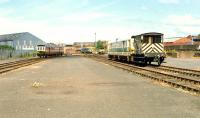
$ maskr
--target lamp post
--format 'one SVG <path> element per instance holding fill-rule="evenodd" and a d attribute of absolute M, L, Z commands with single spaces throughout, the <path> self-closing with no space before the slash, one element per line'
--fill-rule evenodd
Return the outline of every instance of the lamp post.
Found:
<path fill-rule="evenodd" d="M 96 32 L 94 33 L 95 35 L 95 50 L 97 48 L 96 39 Z"/>

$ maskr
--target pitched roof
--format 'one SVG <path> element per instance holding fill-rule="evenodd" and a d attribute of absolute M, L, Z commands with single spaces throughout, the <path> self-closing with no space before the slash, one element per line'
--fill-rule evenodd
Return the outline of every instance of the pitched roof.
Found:
<path fill-rule="evenodd" d="M 192 43 L 192 36 L 190 34 L 189 36 L 181 38 L 173 42 L 176 44 L 188 44 Z"/>
<path fill-rule="evenodd" d="M 23 33 L 18 33 L 8 34 L 0 35 L 0 41 L 4 41 L 9 40 L 7 41 L 12 40 L 13 40 L 24 35 L 29 34 L 31 33 L 25 32 L 21 32 Z"/>
<path fill-rule="evenodd" d="M 167 46 L 181 45 L 187 45 L 200 44 L 200 42 L 196 41 L 195 43 L 193 40 L 194 39 L 200 39 L 200 37 L 198 36 L 194 36 L 188 35 L 190 36 L 180 38 L 180 39 L 175 40 L 177 41 L 171 42 L 164 42 L 164 45 Z"/>

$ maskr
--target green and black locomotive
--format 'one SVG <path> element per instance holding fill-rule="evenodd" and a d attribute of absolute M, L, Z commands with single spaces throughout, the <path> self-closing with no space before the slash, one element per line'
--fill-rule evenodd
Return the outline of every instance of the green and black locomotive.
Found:
<path fill-rule="evenodd" d="M 143 65 L 151 64 L 151 62 L 156 62 L 158 66 L 159 65 L 164 61 L 165 55 L 163 43 L 163 33 L 151 32 L 149 33 L 144 33 L 139 35 L 135 35 L 131 37 L 131 39 L 121 41 L 117 41 L 109 44 L 108 47 L 108 57 L 109 59 L 113 59 L 131 62 L 145 64 Z"/>

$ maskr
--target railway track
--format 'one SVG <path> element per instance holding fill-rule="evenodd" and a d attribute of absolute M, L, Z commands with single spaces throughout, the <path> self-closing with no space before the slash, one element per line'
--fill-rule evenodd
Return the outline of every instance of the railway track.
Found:
<path fill-rule="evenodd" d="M 11 62 L 5 63 L 0 64 L 0 74 L 2 74 L 16 69 L 27 66 L 37 63 L 38 63 L 44 60 L 45 59 L 35 58 L 30 58 L 32 59 L 28 59 Z"/>
<path fill-rule="evenodd" d="M 191 69 L 181 68 L 169 66 L 165 66 L 161 65 L 163 66 L 157 67 L 157 69 L 160 69 L 168 71 L 172 71 L 176 73 L 179 73 L 187 75 L 192 76 L 200 77 L 200 71 Z"/>
<path fill-rule="evenodd" d="M 151 79 L 159 82 L 167 84 L 176 88 L 180 88 L 186 91 L 187 91 L 200 95 L 200 72 L 196 70 L 194 70 L 179 68 L 166 66 L 162 66 L 158 67 L 154 66 L 141 67 L 130 64 L 124 63 L 106 59 L 107 58 L 96 56 L 88 56 L 91 58 L 97 60 L 95 61 L 100 61 L 113 66 L 120 68 L 124 70 L 130 71 L 132 72 L 140 75 Z"/>

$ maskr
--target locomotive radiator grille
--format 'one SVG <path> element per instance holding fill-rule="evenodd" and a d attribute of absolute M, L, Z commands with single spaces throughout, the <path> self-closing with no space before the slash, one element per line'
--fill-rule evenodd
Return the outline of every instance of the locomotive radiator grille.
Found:
<path fill-rule="evenodd" d="M 151 43 L 145 43 L 142 45 L 142 49 L 143 53 L 162 53 L 164 51 L 164 47 L 163 44 L 159 43 L 149 44 Z"/>

